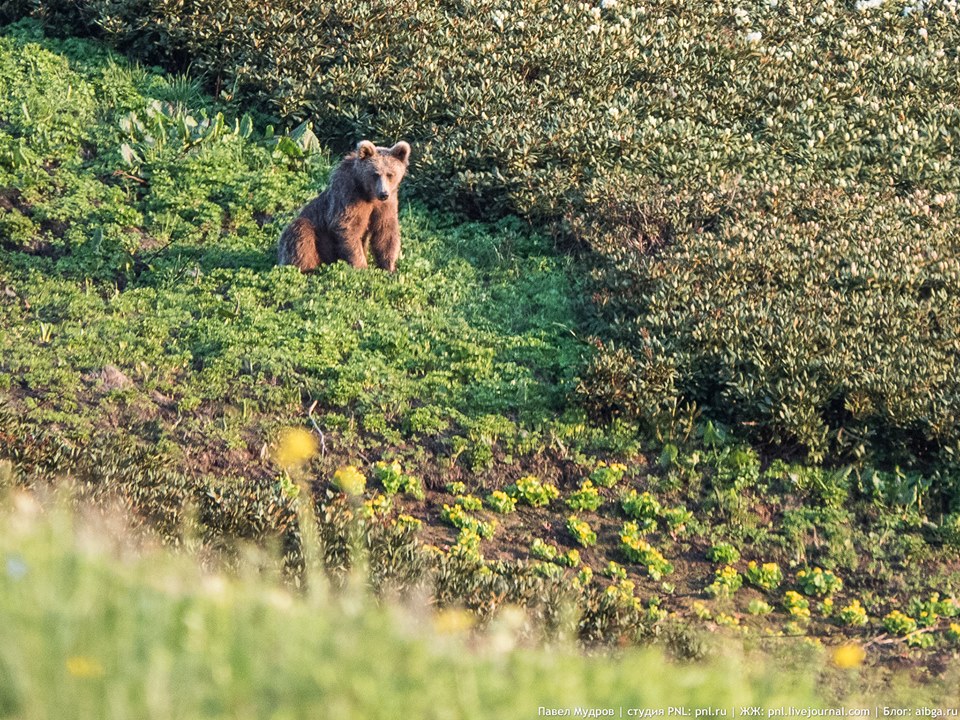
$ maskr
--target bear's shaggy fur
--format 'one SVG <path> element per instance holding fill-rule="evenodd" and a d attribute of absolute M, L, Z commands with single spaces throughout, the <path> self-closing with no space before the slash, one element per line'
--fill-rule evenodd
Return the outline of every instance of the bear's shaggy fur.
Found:
<path fill-rule="evenodd" d="M 402 141 L 389 148 L 375 146 L 365 139 L 359 143 L 355 151 L 347 155 L 332 174 L 328 188 L 302 209 L 300 215 L 284 231 L 279 239 L 278 264 L 292 264 L 305 272 L 315 269 L 318 265 L 343 260 L 357 268 L 367 268 L 366 252 L 368 245 L 379 267 L 393 273 L 400 253 L 397 189 L 408 167 L 411 145 Z"/>

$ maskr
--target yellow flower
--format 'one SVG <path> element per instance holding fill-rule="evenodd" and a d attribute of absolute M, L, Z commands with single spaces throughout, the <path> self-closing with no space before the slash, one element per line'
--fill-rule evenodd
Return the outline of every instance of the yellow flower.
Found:
<path fill-rule="evenodd" d="M 436 632 L 440 634 L 457 634 L 468 630 L 474 626 L 475 622 L 474 616 L 466 610 L 452 608 L 439 611 L 434 617 L 434 627 Z"/>
<path fill-rule="evenodd" d="M 839 646 L 834 649 L 832 653 L 831 660 L 834 666 L 843 669 L 850 669 L 858 667 L 863 664 L 866 657 L 866 651 L 861 645 L 854 643 L 848 643 Z"/>
<path fill-rule="evenodd" d="M 954 642 L 960 642 L 960 623 L 955 622 L 950 624 L 946 634 L 949 639 Z"/>
<path fill-rule="evenodd" d="M 351 495 L 361 495 L 365 489 L 366 478 L 354 465 L 340 467 L 334 474 L 333 484 L 346 494 Z"/>
<path fill-rule="evenodd" d="M 302 428 L 288 428 L 281 433 L 279 441 L 273 453 L 273 458 L 278 465 L 285 469 L 292 469 L 301 466 L 316 454 L 318 447 L 317 440 L 313 434 Z"/>
<path fill-rule="evenodd" d="M 83 679 L 97 678 L 103 676 L 104 672 L 102 665 L 94 658 L 86 656 L 72 656 L 66 660 L 66 669 L 71 676 Z"/>

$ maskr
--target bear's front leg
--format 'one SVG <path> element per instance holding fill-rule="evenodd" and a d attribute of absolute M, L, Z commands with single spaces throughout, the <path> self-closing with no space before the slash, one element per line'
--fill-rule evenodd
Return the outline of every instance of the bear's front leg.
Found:
<path fill-rule="evenodd" d="M 338 239 L 339 253 L 339 257 L 353 267 L 360 269 L 366 269 L 368 266 L 365 249 L 362 238 L 358 233 L 353 233 L 353 237 L 347 236 L 342 236 Z"/>
<path fill-rule="evenodd" d="M 396 263 L 399 257 L 401 245 L 400 236 L 400 229 L 397 215 L 398 211 L 396 205 L 391 203 L 372 212 L 369 230 L 370 244 L 378 267 L 392 273 L 396 268 Z"/>

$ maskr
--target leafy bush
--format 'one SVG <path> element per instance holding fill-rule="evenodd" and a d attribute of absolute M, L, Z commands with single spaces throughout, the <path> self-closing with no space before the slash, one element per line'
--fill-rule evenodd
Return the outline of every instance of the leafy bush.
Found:
<path fill-rule="evenodd" d="M 585 510 L 594 511 L 601 505 L 602 499 L 597 490 L 589 479 L 583 481 L 580 488 L 567 498 L 566 503 L 570 508 L 577 511 L 581 511 Z"/>
<path fill-rule="evenodd" d="M 715 563 L 724 564 L 733 564 L 740 560 L 741 555 L 738 549 L 734 546 L 728 543 L 718 543 L 710 548 L 706 555 L 707 559 Z"/>
<path fill-rule="evenodd" d="M 917 630 L 917 625 L 916 621 L 903 613 L 899 610 L 893 610 L 882 618 L 882 623 L 887 632 L 899 636 L 904 636 Z"/>
<path fill-rule="evenodd" d="M 483 504 L 480 499 L 472 495 L 466 495 L 462 496 L 455 497 L 455 504 L 467 511 L 477 511 L 482 510 Z"/>
<path fill-rule="evenodd" d="M 683 506 L 679 506 L 664 510 L 661 516 L 665 523 L 669 532 L 675 535 L 682 535 L 690 532 L 690 526 L 694 521 L 694 516 L 692 512 L 688 510 Z"/>
<path fill-rule="evenodd" d="M 572 515 L 568 517 L 566 526 L 568 531 L 575 541 L 584 547 L 590 547 L 596 544 L 597 540 L 597 535 L 587 522 Z"/>
<path fill-rule="evenodd" d="M 831 595 L 843 588 L 842 580 L 831 571 L 818 568 L 800 570 L 797 574 L 797 582 L 803 593 L 809 596 L 823 597 Z"/>
<path fill-rule="evenodd" d="M 731 566 L 728 565 L 716 570 L 714 580 L 706 589 L 707 594 L 713 597 L 731 597 L 742 586 L 743 578 L 739 572 Z"/>
<path fill-rule="evenodd" d="M 745 576 L 747 581 L 754 586 L 767 591 L 771 591 L 779 587 L 783 579 L 783 573 L 779 566 L 775 563 L 766 563 L 759 565 L 754 561 L 749 561 Z"/>
<path fill-rule="evenodd" d="M 590 474 L 589 478 L 595 485 L 606 488 L 611 488 L 622 479 L 626 471 L 626 466 L 620 463 L 614 463 L 608 464 L 600 460 L 596 469 Z"/>
<path fill-rule="evenodd" d="M 505 492 L 500 490 L 495 490 L 488 495 L 486 499 L 486 503 L 491 510 L 500 514 L 507 514 L 515 511 L 517 500 L 509 495 Z"/>
<path fill-rule="evenodd" d="M 374 476 L 382 485 L 387 495 L 393 495 L 402 492 L 408 493 L 417 499 L 424 499 L 424 490 L 421 482 L 416 478 L 403 473 L 401 465 L 398 460 L 388 463 L 382 461 L 375 464 L 373 471 Z"/>
<path fill-rule="evenodd" d="M 960 550 L 960 512 L 955 512 L 944 517 L 942 523 L 939 528 L 939 533 L 945 544 L 955 550 Z"/>
<path fill-rule="evenodd" d="M 559 497 L 559 490 L 553 484 L 541 482 L 536 476 L 523 476 L 514 484 L 508 487 L 507 492 L 511 497 L 518 499 L 533 507 L 543 507 Z"/>
<path fill-rule="evenodd" d="M 625 514 L 629 517 L 634 519 L 651 521 L 656 519 L 661 511 L 662 507 L 659 501 L 649 492 L 638 493 L 633 488 L 622 496 L 621 501 L 621 505 Z"/>
<path fill-rule="evenodd" d="M 808 600 L 795 591 L 789 590 L 784 594 L 783 603 L 784 609 L 792 616 L 802 619 L 809 619 L 811 614 Z"/>
<path fill-rule="evenodd" d="M 468 514 L 466 510 L 459 504 L 453 505 L 444 504 L 441 513 L 441 518 L 452 526 L 461 530 L 468 530 L 475 534 L 479 537 L 486 538 L 492 537 L 495 530 L 495 523 L 482 521 Z"/>
<path fill-rule="evenodd" d="M 641 530 L 635 522 L 626 522 L 620 534 L 621 548 L 626 556 L 630 561 L 643 565 L 654 580 L 659 580 L 665 575 L 672 573 L 674 569 L 673 565 L 666 560 L 662 553 L 646 541 Z"/>
<path fill-rule="evenodd" d="M 837 615 L 838 619 L 843 625 L 858 627 L 866 625 L 869 619 L 868 615 L 865 609 L 862 605 L 859 599 L 853 599 L 850 603 L 842 608 Z"/>
<path fill-rule="evenodd" d="M 579 551 L 572 549 L 564 553 L 558 547 L 539 538 L 536 538 L 531 545 L 530 552 L 534 557 L 547 562 L 574 568 L 578 567 L 581 561 Z"/>
<path fill-rule="evenodd" d="M 604 569 L 604 574 L 616 580 L 627 580 L 627 575 L 626 570 L 618 563 L 610 559 Z"/>

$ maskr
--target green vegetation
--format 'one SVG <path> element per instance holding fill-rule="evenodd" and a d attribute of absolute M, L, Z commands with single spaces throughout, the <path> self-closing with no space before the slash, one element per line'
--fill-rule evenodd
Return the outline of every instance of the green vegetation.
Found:
<path fill-rule="evenodd" d="M 952 101 L 958 95 L 960 28 L 951 3 L 766 2 L 567 3 L 560 0 L 480 0 L 451 8 L 414 2 L 284 2 L 266 14 L 254 0 L 221 0 L 185 5 L 164 0 L 59 0 L 35 10 L 55 27 L 94 27 L 117 45 L 150 59 L 179 60 L 214 80 L 224 99 L 252 101 L 283 118 L 311 118 L 324 139 L 405 136 L 419 148 L 414 185 L 422 195 L 486 218 L 513 212 L 551 225 L 558 234 L 591 249 L 599 349 L 580 385 L 582 401 L 599 417 L 627 416 L 659 428 L 687 404 L 763 440 L 802 448 L 811 459 L 865 460 L 887 469 L 914 465 L 924 474 L 942 470 L 932 487 L 939 503 L 954 505 L 960 398 L 953 362 L 960 340 L 960 263 L 954 245 L 960 169 L 954 150 L 960 130 Z M 8 16 L 34 8 L 30 0 L 11 0 Z"/>
<path fill-rule="evenodd" d="M 739 551 L 732 545 L 728 543 L 719 543 L 709 549 L 707 553 L 707 559 L 715 563 L 722 564 L 730 564 L 738 562 L 741 556 Z"/>
<path fill-rule="evenodd" d="M 540 481 L 537 477 L 531 475 L 522 477 L 513 485 L 507 489 L 507 493 L 512 497 L 532 507 L 541 507 L 546 506 L 559 497 L 559 491 L 554 485 Z"/>
<path fill-rule="evenodd" d="M 754 561 L 749 561 L 745 576 L 747 580 L 751 585 L 763 590 L 772 591 L 779 587 L 783 580 L 783 573 L 779 566 L 775 563 L 764 563 L 760 565 Z M 806 591 L 806 584 L 804 588 Z"/>
<path fill-rule="evenodd" d="M 165 719 L 177 717 L 236 718 L 286 717 L 393 718 L 403 715 L 484 718 L 537 717 L 538 707 L 654 707 L 680 703 L 695 707 L 709 704 L 816 705 L 811 672 L 787 672 L 734 653 L 700 668 L 675 667 L 656 684 L 636 682 L 636 678 L 660 672 L 665 660 L 657 651 L 632 649 L 615 657 L 584 657 L 566 642 L 554 642 L 549 651 L 524 649 L 520 643 L 528 618 L 515 610 L 502 612 L 481 632 L 473 630 L 472 616 L 454 609 L 427 617 L 416 605 L 380 608 L 355 586 L 339 594 L 320 583 L 306 595 L 291 593 L 261 571 L 235 576 L 200 571 L 188 556 L 148 550 L 143 555 L 131 549 L 139 542 L 118 526 L 111 535 L 100 521 L 74 519 L 53 507 L 42 513 L 32 497 L 15 496 L 11 514 L 6 497 L 0 521 L 0 716 L 29 720 L 52 717 Z M 810 650 L 807 661 L 822 665 L 821 654 Z"/>
<path fill-rule="evenodd" d="M 731 566 L 727 565 L 716 570 L 714 581 L 704 590 L 709 596 L 723 598 L 729 598 L 738 590 L 742 587 L 744 577 Z M 753 614 L 753 609 L 749 611 Z"/>
<path fill-rule="evenodd" d="M 567 498 L 566 503 L 572 510 L 579 511 L 594 511 L 598 509 L 602 503 L 602 498 L 597 489 L 589 479 L 585 479 L 582 483 L 579 489 Z"/>
<path fill-rule="evenodd" d="M 862 107 L 864 155 L 857 171 L 842 152 L 826 166 L 817 130 L 831 98 L 800 95 L 807 75 L 779 85 L 775 125 L 746 114 L 758 101 L 756 68 L 768 65 L 773 79 L 814 57 L 805 40 L 741 48 L 744 17 L 762 20 L 761 38 L 792 32 L 814 9 L 763 4 L 754 15 L 668 3 L 647 9 L 530 3 L 498 19 L 485 1 L 459 6 L 463 21 L 451 36 L 432 32 L 448 21 L 442 9 L 419 7 L 390 29 L 395 59 L 379 69 L 399 85 L 338 86 L 364 78 L 351 54 L 382 39 L 378 3 L 361 3 L 327 24 L 299 26 L 314 13 L 330 20 L 337 1 L 290 14 L 275 8 L 241 31 L 245 1 L 165 15 L 141 35 L 125 34 L 127 2 L 44 3 L 43 15 L 55 27 L 67 11 L 80 23 L 102 17 L 105 35 L 161 61 L 196 58 L 195 69 L 223 72 L 216 100 L 194 79 L 136 65 L 83 40 L 51 40 L 30 20 L 8 27 L 0 37 L 0 464 L 18 487 L 66 487 L 76 506 L 120 509 L 143 536 L 195 553 L 235 583 L 238 606 L 202 605 L 210 623 L 243 622 L 279 587 L 300 624 L 310 611 L 337 615 L 349 605 L 426 597 L 446 621 L 490 628 L 519 607 L 535 667 L 540 641 L 614 647 L 656 643 L 671 657 L 713 663 L 732 634 L 752 648 L 807 648 L 819 673 L 826 644 L 836 668 L 865 673 L 830 687 L 838 698 L 858 684 L 882 683 L 895 663 L 945 668 L 955 661 L 960 576 L 956 573 L 958 477 L 953 359 L 957 334 L 952 165 L 929 136 L 901 138 L 907 160 L 894 175 L 872 143 L 889 130 L 889 99 Z M 401 216 L 405 252 L 395 276 L 334 265 L 307 276 L 273 263 L 280 229 L 328 177 L 332 160 L 320 140 L 353 133 L 414 139 L 414 165 Z M 346 43 L 314 84 L 290 75 L 239 78 L 244 44 L 266 22 L 256 63 L 279 38 L 354 31 L 363 20 L 368 34 Z M 561 49 L 549 43 L 534 63 L 516 48 L 542 30 L 546 9 L 561 43 L 583 19 L 600 49 L 570 42 L 571 69 L 623 57 L 597 77 L 632 77 L 636 87 L 612 105 L 600 80 L 578 95 L 581 76 L 552 72 Z M 20 685 L 0 687 L 0 715 L 42 716 L 34 678 L 56 676 L 12 651 L 33 626 L 16 614 L 0 656 Z M 175 593 L 141 641 L 162 659 L 139 658 L 126 677 L 194 651 L 164 636 L 168 616 L 194 601 Z M 153 593 L 142 570 L 104 566 L 109 582 L 80 599 L 112 608 L 122 592 Z M 214 706 L 209 715 L 258 716 L 267 681 L 260 666 L 215 682 L 219 690 L 249 679 L 248 709 Z M 876 38 L 874 48 L 851 37 L 830 59 L 861 80 L 858 54 L 874 52 L 886 71 L 904 61 Z M 383 658 L 419 657 L 413 684 L 430 690 L 431 654 L 386 632 Z M 65 648 L 52 661 L 74 679 L 107 671 L 103 654 Z M 211 632 L 211 648 L 241 665 L 250 648 L 271 641 L 252 625 L 249 641 Z M 748 100 L 705 84 L 721 70 L 701 67 L 703 54 L 731 59 L 746 73 L 726 73 Z M 428 101 L 404 91 L 438 54 L 450 62 Z M 918 19 L 845 14 L 829 32 L 887 22 L 895 39 Z M 305 625 L 289 656 L 295 664 L 314 651 L 309 635 L 328 633 L 330 618 Z M 220 67 L 214 69 L 205 38 L 207 12 L 222 14 Z M 602 682 L 608 663 L 572 658 L 569 666 Z M 482 214 L 483 223 L 430 210 L 430 200 Z M 59 539 L 39 542 L 36 554 L 72 558 Z M 270 60 L 276 74 L 301 61 L 301 48 Z M 547 120 L 530 109 L 530 91 L 552 98 Z M 290 101 L 279 120 L 263 114 L 270 97 Z M 252 567 L 278 575 L 277 585 L 245 580 Z M 184 716 L 206 701 L 197 687 L 184 696 Z M 423 62 L 399 65 L 415 34 Z M 927 122 L 909 97 L 902 124 Z M 515 87 L 513 112 L 497 104 L 502 87 Z M 451 48 L 482 19 L 478 43 Z M 376 716 L 361 697 L 343 715 Z M 348 628 L 388 622 L 374 609 Z M 461 77 L 464 58 L 490 81 Z M 614 148 L 596 140 L 612 128 L 623 134 Z M 146 18 L 173 5 L 139 1 Z M 933 8 L 924 21 L 953 37 Z M 522 82 L 497 85 L 498 72 L 523 75 Z M 798 151 L 801 124 L 815 141 Z M 486 698 L 477 679 L 471 709 Z M 490 703 L 506 717 L 520 706 Z M 0 12 L 35 6 L 11 0 Z"/>

